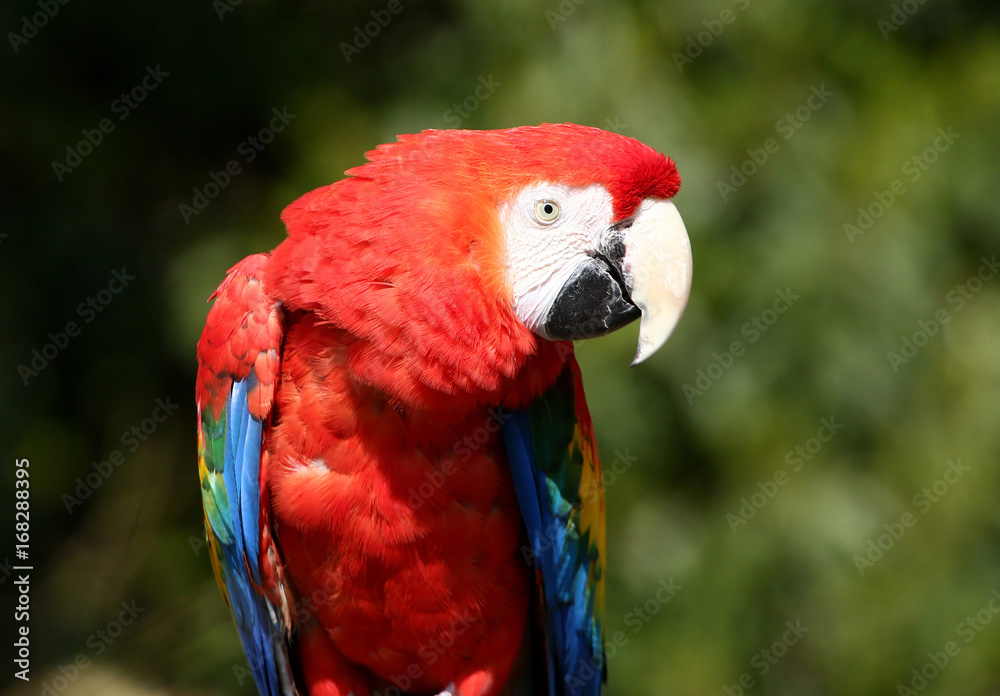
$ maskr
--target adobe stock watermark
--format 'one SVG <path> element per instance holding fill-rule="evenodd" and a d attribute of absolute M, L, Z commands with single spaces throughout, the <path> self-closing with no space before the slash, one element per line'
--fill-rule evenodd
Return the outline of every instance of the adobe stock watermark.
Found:
<path fill-rule="evenodd" d="M 27 386 L 32 378 L 36 377 L 50 365 L 68 346 L 71 340 L 81 335 L 82 327 L 90 323 L 111 304 L 115 297 L 124 290 L 136 277 L 128 273 L 123 266 L 120 270 L 111 270 L 111 276 L 106 287 L 79 303 L 75 310 L 76 316 L 83 320 L 81 324 L 74 320 L 67 322 L 61 329 L 47 334 L 48 341 L 40 348 L 34 348 L 31 352 L 29 360 L 16 366 L 23 385 Z"/>
<path fill-rule="evenodd" d="M 392 675 L 387 678 L 390 684 L 381 691 L 372 691 L 370 696 L 405 696 L 413 686 L 415 681 L 422 679 L 426 668 L 435 664 L 446 654 L 451 652 L 453 647 L 477 620 L 466 610 L 461 617 L 453 621 L 448 629 L 441 632 L 439 637 L 420 646 L 417 651 L 418 659 L 408 665 L 402 673 Z M 241 686 L 249 679 L 252 683 L 252 672 L 243 664 L 233 665 L 234 675 Z"/>
<path fill-rule="evenodd" d="M 874 200 L 867 205 L 857 208 L 858 214 L 854 223 L 846 222 L 842 226 L 849 243 L 853 245 L 856 238 L 865 234 L 873 225 L 901 197 L 908 192 L 909 188 L 903 178 L 897 178 L 885 190 L 872 192 Z M 902 166 L 902 173 L 910 184 L 916 183 L 927 170 L 938 161 L 940 155 L 948 151 L 962 135 L 952 132 L 950 125 L 947 129 L 937 128 L 937 135 L 928 147 L 906 160 Z"/>
<path fill-rule="evenodd" d="M 693 405 L 696 398 L 705 394 L 735 363 L 736 359 L 745 355 L 747 346 L 755 344 L 777 321 L 801 296 L 792 293 L 788 286 L 785 290 L 775 290 L 775 298 L 769 307 L 743 324 L 741 328 L 741 334 L 749 339 L 746 343 L 738 340 L 731 342 L 727 351 L 712 353 L 712 360 L 706 367 L 696 369 L 694 382 L 683 385 L 682 390 L 689 405 Z"/>
<path fill-rule="evenodd" d="M 621 121 L 621 116 L 617 115 L 613 118 L 609 117 L 605 119 L 605 130 L 622 135 L 632 128 L 627 124 Z"/>
<path fill-rule="evenodd" d="M 877 26 L 884 40 L 888 40 L 890 35 L 900 29 L 928 0 L 904 0 L 900 3 L 895 3 L 891 6 L 892 11 L 888 18 L 878 20 Z"/>
<path fill-rule="evenodd" d="M 83 138 L 74 145 L 67 145 L 65 149 L 66 155 L 62 160 L 55 160 L 50 164 L 58 182 L 63 181 L 66 176 L 74 171 L 82 164 L 84 159 L 93 153 L 116 128 L 116 123 L 106 116 L 98 122 L 95 128 L 85 128 L 81 130 Z M 149 95 L 153 91 L 159 87 L 170 73 L 162 70 L 158 62 L 155 67 L 147 65 L 144 74 L 136 85 L 126 92 L 121 93 L 109 106 L 111 113 L 117 116 L 119 122 L 128 118 Z"/>
<path fill-rule="evenodd" d="M 576 10 L 580 6 L 584 4 L 587 0 L 562 0 L 555 9 L 546 10 L 545 17 L 552 31 L 556 30 L 559 24 L 566 21 Z"/>
<path fill-rule="evenodd" d="M 798 644 L 810 628 L 803 625 L 801 619 L 784 623 L 786 630 L 772 644 L 756 653 L 750 660 L 750 664 L 753 669 L 743 673 L 734 684 L 726 684 L 722 685 L 722 691 L 725 696 L 741 696 L 756 685 L 755 673 L 758 677 L 766 675 L 788 652 L 790 648 Z"/>
<path fill-rule="evenodd" d="M 918 696 L 962 651 L 970 643 L 987 627 L 1000 612 L 1000 590 L 994 588 L 986 605 L 973 616 L 968 616 L 956 626 L 955 633 L 963 641 L 953 640 L 946 641 L 939 651 L 928 651 L 927 656 L 928 660 L 918 668 L 913 668 L 908 682 L 897 683 L 897 695 L 902 696 Z"/>
<path fill-rule="evenodd" d="M 512 417 L 512 413 L 499 408 L 488 408 L 482 425 L 466 434 L 452 446 L 452 454 L 463 462 L 468 462 L 476 452 L 495 443 L 504 423 Z M 407 492 L 407 505 L 414 510 L 418 510 L 429 500 L 433 498 L 451 476 L 461 470 L 453 457 L 442 457 L 440 468 L 428 468 L 424 473 L 425 480 L 415 487 L 410 487 Z"/>
<path fill-rule="evenodd" d="M 981 257 L 982 264 L 975 274 L 971 275 L 962 283 L 958 284 L 945 295 L 946 305 L 936 310 L 929 319 L 916 321 L 917 329 L 908 336 L 901 336 L 900 350 L 887 352 L 887 360 L 894 373 L 898 373 L 900 369 L 916 356 L 931 340 L 943 331 L 943 327 L 959 312 L 982 290 L 986 283 L 995 278 L 1000 267 L 994 254 L 991 258 Z"/>
<path fill-rule="evenodd" d="M 8 32 L 7 37 L 14 53 L 17 54 L 22 46 L 26 45 L 29 41 L 37 36 L 39 31 L 49 23 L 58 13 L 61 6 L 68 4 L 71 0 L 40 0 L 37 4 L 40 10 L 29 16 L 22 16 L 19 32 Z"/>
<path fill-rule="evenodd" d="M 600 479 L 592 479 L 587 487 L 580 492 L 581 502 L 593 504 L 597 502 L 601 493 L 616 482 L 619 476 L 624 475 L 638 459 L 626 449 L 624 453 L 616 451 L 616 456 L 611 465 L 607 467 L 602 467 Z M 547 551 L 560 541 L 566 535 L 566 526 L 555 517 L 546 528 L 538 531 L 537 546 L 539 551 L 543 552 Z M 534 565 L 535 552 L 531 543 L 521 545 L 521 553 L 526 563 L 530 566 Z"/>
<path fill-rule="evenodd" d="M 11 578 L 13 568 L 10 556 L 6 556 L 0 564 L 0 584 L 3 584 L 10 576 Z"/>
<path fill-rule="evenodd" d="M 731 174 L 727 180 L 716 180 L 716 187 L 723 201 L 727 202 L 730 196 L 745 185 L 747 181 L 762 169 L 770 160 L 773 155 L 779 151 L 781 144 L 777 138 L 769 137 L 757 148 L 747 148 L 747 158 L 738 165 L 734 164 L 730 167 Z M 804 102 L 793 111 L 787 113 L 775 122 L 775 131 L 787 142 L 809 121 L 814 113 L 824 106 L 835 93 L 827 89 L 825 84 L 811 86 L 809 95 Z"/>
<path fill-rule="evenodd" d="M 756 481 L 757 490 L 748 497 L 741 497 L 740 506 L 736 513 L 727 513 L 726 519 L 734 535 L 756 516 L 757 512 L 764 508 L 791 479 L 790 475 L 801 471 L 806 463 L 812 460 L 844 427 L 842 423 L 837 422 L 836 416 L 820 419 L 816 434 L 787 452 L 784 458 L 787 468 L 778 468 L 769 479 Z"/>
<path fill-rule="evenodd" d="M 600 479 L 592 480 L 586 488 L 581 491 L 581 503 L 596 503 L 601 493 L 616 482 L 618 477 L 624 475 L 634 463 L 638 461 L 638 457 L 632 456 L 627 450 L 623 453 L 616 451 L 616 457 L 609 467 L 602 467 Z M 538 532 L 536 544 L 540 552 L 546 552 L 565 537 L 567 527 L 555 517 L 546 528 Z M 534 566 L 535 550 L 529 542 L 521 546 L 520 551 L 527 565 Z"/>
<path fill-rule="evenodd" d="M 424 677 L 425 669 L 433 665 L 446 654 L 452 652 L 454 644 L 478 621 L 466 610 L 460 618 L 454 620 L 448 630 L 443 630 L 438 638 L 422 645 L 417 649 L 418 659 L 408 665 L 403 673 L 395 674 L 388 677 L 390 684 L 381 691 L 373 691 L 371 696 L 404 696 L 409 692 L 416 682 Z"/>
<path fill-rule="evenodd" d="M 478 110 L 483 102 L 490 98 L 498 87 L 502 86 L 502 83 L 493 79 L 493 74 L 485 76 L 479 76 L 477 84 L 472 93 L 460 103 L 452 104 L 450 108 L 444 112 L 442 117 L 445 123 L 453 128 L 459 128 L 464 120 L 470 117 L 472 113 Z"/>
<path fill-rule="evenodd" d="M 351 42 L 341 41 L 339 47 L 347 63 L 351 62 L 353 58 L 358 55 L 371 44 L 392 21 L 399 14 L 405 9 L 401 0 L 389 0 L 383 9 L 369 11 L 372 19 L 364 24 L 355 26 Z"/>
<path fill-rule="evenodd" d="M 212 5 L 220 22 L 225 21 L 226 15 L 234 11 L 242 4 L 243 0 L 213 0 Z"/>
<path fill-rule="evenodd" d="M 659 612 L 662 608 L 672 600 L 683 587 L 675 582 L 673 576 L 666 580 L 661 577 L 658 581 L 656 591 L 647 599 L 625 614 L 623 618 L 624 625 L 630 628 L 633 635 L 639 633 Z"/>
<path fill-rule="evenodd" d="M 600 478 L 590 480 L 588 485 L 580 491 L 581 502 L 596 503 L 601 493 L 615 484 L 619 478 L 629 471 L 633 464 L 639 461 L 638 457 L 630 454 L 629 449 L 625 448 L 624 452 L 616 450 L 615 456 L 610 465 L 602 465 Z"/>
<path fill-rule="evenodd" d="M 726 26 L 733 24 L 738 16 L 750 6 L 750 0 L 731 0 L 738 12 L 728 8 L 722 10 L 717 18 L 703 20 L 702 24 L 706 29 L 690 36 L 686 39 L 684 52 L 675 51 L 672 55 L 673 60 L 679 72 L 683 72 L 685 66 L 693 63 L 695 59 L 701 56 L 705 49 L 709 48 L 725 30 Z"/>
<path fill-rule="evenodd" d="M 185 224 L 189 224 L 192 218 L 200 214 L 224 190 L 228 187 L 234 178 L 243 172 L 243 166 L 252 162 L 274 140 L 275 134 L 282 132 L 292 120 L 296 119 L 296 114 L 290 113 L 286 105 L 280 109 L 276 107 L 271 110 L 272 116 L 266 126 L 262 127 L 259 131 L 240 142 L 236 149 L 237 157 L 230 160 L 218 171 L 210 171 L 208 175 L 209 181 L 202 186 L 192 188 L 192 197 L 189 203 L 178 204 L 178 211 Z"/>
<path fill-rule="evenodd" d="M 75 508 L 80 506 L 121 466 L 126 462 L 126 456 L 121 449 L 111 450 L 105 460 L 91 462 L 92 470 L 84 476 L 75 478 L 76 486 L 72 493 L 65 493 L 60 497 L 69 515 L 73 515 Z M 171 401 L 170 397 L 156 399 L 152 410 L 148 416 L 122 433 L 119 440 L 128 453 L 133 453 L 157 431 L 160 425 L 166 421 L 179 407 Z"/>
<path fill-rule="evenodd" d="M 861 577 L 887 554 L 920 519 L 910 510 L 903 512 L 897 521 L 888 522 L 883 525 L 884 533 L 868 539 L 863 556 L 857 553 L 852 559 Z M 963 464 L 961 458 L 954 461 L 949 460 L 945 471 L 941 477 L 915 494 L 911 500 L 911 504 L 922 516 L 930 511 L 934 505 L 943 499 L 952 489 L 972 468 L 968 465 Z"/>
<path fill-rule="evenodd" d="M 66 691 L 81 674 L 93 664 L 93 658 L 100 657 L 137 619 L 145 611 L 144 607 L 138 605 L 136 599 L 129 602 L 121 602 L 117 617 L 101 628 L 92 633 L 85 641 L 86 651 L 80 651 L 70 663 L 57 665 L 59 675 L 42 682 L 40 696 L 56 696 Z"/>
<path fill-rule="evenodd" d="M 339 596 L 339 586 L 335 577 L 329 575 L 324 577 L 322 587 L 316 588 L 308 595 L 297 594 L 294 598 L 294 604 L 290 608 L 295 617 L 296 623 L 305 624 L 332 598 Z M 202 550 L 209 550 L 210 546 L 205 536 L 189 535 L 188 540 L 195 557 L 200 557 Z M 241 685 L 245 676 L 250 676 L 250 672 L 246 670 L 246 663 L 233 665 L 233 671 Z"/>
<path fill-rule="evenodd" d="M 667 580 L 659 579 L 654 593 L 641 604 L 636 606 L 623 617 L 624 625 L 632 630 L 629 634 L 622 630 L 617 630 L 605 637 L 605 655 L 595 655 L 590 661 L 582 659 L 576 664 L 577 669 L 566 675 L 565 682 L 571 693 L 576 694 L 591 680 L 601 673 L 605 665 L 615 658 L 621 649 L 627 646 L 633 636 L 642 631 L 663 608 L 674 599 L 683 587 L 676 583 L 672 576 Z"/>

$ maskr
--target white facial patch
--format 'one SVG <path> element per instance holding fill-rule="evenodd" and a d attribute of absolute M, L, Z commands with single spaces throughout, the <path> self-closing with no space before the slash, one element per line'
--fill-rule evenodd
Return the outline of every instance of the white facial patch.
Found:
<path fill-rule="evenodd" d="M 602 239 L 613 220 L 613 199 L 605 188 L 596 184 L 580 188 L 544 183 L 528 187 L 501 207 L 500 216 L 505 235 L 507 279 L 513 292 L 514 308 L 519 319 L 534 333 L 544 336 L 543 324 L 561 289 L 600 246 Z M 553 206 L 546 203 L 553 203 L 558 213 L 552 218 Z"/>

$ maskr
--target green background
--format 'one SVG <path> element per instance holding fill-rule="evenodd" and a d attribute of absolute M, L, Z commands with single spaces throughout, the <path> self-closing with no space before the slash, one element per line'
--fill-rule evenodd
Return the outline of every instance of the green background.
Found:
<path fill-rule="evenodd" d="M 637 328 L 577 346 L 606 468 L 620 472 L 608 477 L 608 634 L 621 633 L 610 660 L 609 694 L 894 694 L 902 683 L 921 694 L 1000 694 L 1000 626 L 989 603 L 1000 582 L 1000 468 L 1000 280 L 970 281 L 998 251 L 1000 127 L 1000 6 L 991 2 L 762 2 L 408 2 L 389 4 L 245 1 L 225 13 L 214 2 L 146 3 L 71 0 L 25 43 L 0 45 L 0 188 L 5 202 L 0 250 L 3 482 L 12 501 L 15 457 L 31 460 L 31 683 L 10 693 L 41 694 L 45 682 L 69 693 L 253 694 L 239 645 L 204 554 L 195 450 L 194 349 L 211 292 L 235 260 L 280 242 L 282 206 L 362 161 L 363 152 L 402 133 L 440 127 L 495 128 L 544 122 L 576 122 L 622 131 L 674 157 L 685 182 L 676 200 L 692 239 L 695 268 L 691 305 L 673 338 L 654 359 L 630 369 Z M 241 171 L 187 224 L 178 210 L 235 158 Z M 60 181 L 52 166 L 106 117 L 115 128 Z M 296 116 L 250 163 L 239 147 L 283 107 Z M 133 453 L 120 437 L 151 415 L 158 397 L 179 406 Z M 125 462 L 68 512 L 78 481 L 117 449 Z M 80 330 L 36 376 L 19 371 L 71 320 Z M 169 74 L 123 120 L 119 95 L 140 84 L 148 66 Z M 123 269 L 135 278 L 98 313 L 77 313 Z M 17 33 L 39 4 L 19 1 L 0 6 L 0 31 Z M 108 645 L 98 636 L 132 600 L 144 611 Z M 346 60 L 344 47 L 363 33 L 373 11 L 391 20 Z M 5 617 L 13 604 L 9 534 L 0 555 Z M 925 687 L 913 676 L 951 642 L 953 655 Z M 796 297 L 781 314 L 772 311 L 779 291 Z M 670 580 L 681 588 L 664 604 L 656 592 Z M 825 418 L 837 432 L 812 443 Z M 753 172 L 742 185 L 732 168 Z"/>

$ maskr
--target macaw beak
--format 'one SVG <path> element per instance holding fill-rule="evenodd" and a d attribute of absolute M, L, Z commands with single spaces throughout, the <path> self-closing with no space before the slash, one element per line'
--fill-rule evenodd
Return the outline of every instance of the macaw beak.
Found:
<path fill-rule="evenodd" d="M 630 289 L 631 298 L 641 312 L 640 330 L 636 355 L 632 364 L 636 365 L 649 357 L 665 344 L 683 314 L 690 294 L 693 264 L 690 241 L 679 213 L 671 200 L 647 199 L 640 206 L 631 225 L 624 233 L 625 248 L 623 274 Z"/>
<path fill-rule="evenodd" d="M 639 340 L 634 365 L 648 358 L 666 342 L 684 311 L 690 291 L 692 262 L 690 243 L 683 223 L 673 203 L 663 199 L 646 199 L 632 216 L 611 226 L 603 236 L 599 249 L 591 253 L 559 291 L 541 328 L 543 337 L 556 340 L 578 340 L 605 335 L 641 317 Z"/>

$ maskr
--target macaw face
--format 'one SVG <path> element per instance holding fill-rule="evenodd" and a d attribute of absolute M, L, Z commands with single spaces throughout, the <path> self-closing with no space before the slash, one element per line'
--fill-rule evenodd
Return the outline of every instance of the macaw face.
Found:
<path fill-rule="evenodd" d="M 575 340 L 605 335 L 641 317 L 639 343 L 633 365 L 647 358 L 665 343 L 683 313 L 690 292 L 692 261 L 690 243 L 681 217 L 670 199 L 645 198 L 626 219 L 615 220 L 613 195 L 602 185 L 570 186 L 554 183 L 539 183 L 524 188 L 499 208 L 506 250 L 506 273 L 516 315 L 531 332 L 548 340 Z"/>

